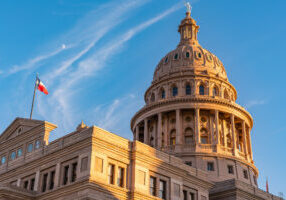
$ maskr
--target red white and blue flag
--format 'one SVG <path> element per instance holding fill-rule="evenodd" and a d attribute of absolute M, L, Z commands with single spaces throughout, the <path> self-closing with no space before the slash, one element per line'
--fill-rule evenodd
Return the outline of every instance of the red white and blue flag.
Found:
<path fill-rule="evenodd" d="M 37 87 L 37 89 L 47 95 L 48 94 L 48 90 L 47 89 L 43 83 L 38 77 L 37 79 L 37 83 L 36 81 Z"/>

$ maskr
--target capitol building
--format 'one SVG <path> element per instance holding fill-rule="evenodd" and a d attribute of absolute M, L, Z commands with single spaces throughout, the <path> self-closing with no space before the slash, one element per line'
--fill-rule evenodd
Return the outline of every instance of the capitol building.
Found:
<path fill-rule="evenodd" d="M 220 59 L 200 45 L 198 39 L 199 26 L 192 17 L 189 9 L 178 27 L 180 38 L 179 45 L 160 60 L 154 71 L 153 79 L 144 96 L 145 104 L 132 118 L 130 126 L 135 140 L 131 141 L 95 126 L 89 127 L 82 122 L 74 131 L 56 140 L 49 142 L 49 135 L 57 126 L 46 121 L 16 118 L 0 136 L 0 200 L 136 200 L 282 200 L 281 198 L 259 189 L 257 182 L 259 171 L 255 165 L 252 151 L 251 132 L 253 121 L 251 114 L 236 102 L 238 95 L 234 86 L 230 83 L 224 66 Z"/>

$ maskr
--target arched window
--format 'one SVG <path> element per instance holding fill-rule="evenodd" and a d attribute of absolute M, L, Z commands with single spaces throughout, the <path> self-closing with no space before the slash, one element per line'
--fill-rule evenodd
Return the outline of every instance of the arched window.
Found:
<path fill-rule="evenodd" d="M 177 96 L 178 94 L 178 89 L 175 85 L 172 89 L 172 93 L 173 97 Z"/>
<path fill-rule="evenodd" d="M 229 132 L 227 135 L 227 147 L 231 148 L 232 147 L 231 136 Z"/>
<path fill-rule="evenodd" d="M 188 52 L 186 52 L 186 57 L 189 58 L 190 57 L 190 53 Z"/>
<path fill-rule="evenodd" d="M 176 131 L 174 128 L 170 133 L 170 145 L 175 145 L 176 143 Z"/>
<path fill-rule="evenodd" d="M 185 90 L 186 94 L 187 95 L 191 95 L 191 88 L 190 84 L 187 84 L 186 87 L 186 92 Z"/>
<path fill-rule="evenodd" d="M 208 133 L 207 129 L 203 128 L 200 130 L 201 138 L 200 136 L 201 142 L 201 144 L 208 144 L 209 143 L 208 140 Z"/>
<path fill-rule="evenodd" d="M 225 89 L 224 93 L 224 97 L 225 99 L 229 99 L 229 96 L 227 91 Z"/>
<path fill-rule="evenodd" d="M 161 91 L 161 99 L 165 99 L 165 90 L 163 88 Z"/>
<path fill-rule="evenodd" d="M 165 146 L 165 142 L 164 138 L 165 140 L 164 132 L 162 132 L 162 138 L 161 142 L 162 142 L 161 146 L 164 147 Z"/>
<path fill-rule="evenodd" d="M 213 96 L 218 96 L 218 88 L 215 86 L 213 89 Z"/>
<path fill-rule="evenodd" d="M 178 58 L 178 54 L 176 53 L 174 57 L 175 60 L 179 59 Z"/>
<path fill-rule="evenodd" d="M 154 102 L 155 100 L 155 94 L 153 92 L 151 95 L 151 102 Z"/>
<path fill-rule="evenodd" d="M 193 133 L 193 129 L 188 127 L 188 128 L 185 129 L 185 134 L 184 132 L 185 138 L 185 144 L 192 144 L 194 141 Z"/>
<path fill-rule="evenodd" d="M 199 88 L 199 94 L 201 95 L 205 95 L 205 87 L 202 85 L 200 85 Z"/>

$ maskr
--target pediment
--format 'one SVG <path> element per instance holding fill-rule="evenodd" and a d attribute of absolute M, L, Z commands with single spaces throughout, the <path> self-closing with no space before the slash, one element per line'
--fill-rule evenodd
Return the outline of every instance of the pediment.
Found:
<path fill-rule="evenodd" d="M 26 132 L 31 129 L 43 124 L 45 122 L 43 121 L 37 120 L 33 120 L 22 118 L 16 118 L 4 131 L 0 136 L 0 143 L 2 143 L 6 141 L 16 137 Z"/>

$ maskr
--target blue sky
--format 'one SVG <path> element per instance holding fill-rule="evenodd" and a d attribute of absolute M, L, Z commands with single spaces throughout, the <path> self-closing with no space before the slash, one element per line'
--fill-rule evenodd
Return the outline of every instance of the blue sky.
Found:
<path fill-rule="evenodd" d="M 82 120 L 89 125 L 97 125 L 131 140 L 132 136 L 129 126 L 130 119 L 137 110 L 144 105 L 143 94 L 151 82 L 154 69 L 161 58 L 167 53 L 175 48 L 179 40 L 177 28 L 185 13 L 182 0 L 113 0 L 107 1 L 82 0 L 52 0 L 46 1 L 29 0 L 25 1 L 0 1 L 0 88 L 1 93 L 0 104 L 0 133 L 6 128 L 15 117 L 29 117 L 34 84 L 35 74 L 38 73 L 50 92 L 48 96 L 38 93 L 34 113 L 34 118 L 48 121 L 56 124 L 60 127 L 50 135 L 53 140 L 74 130 Z M 224 64 L 230 81 L 238 91 L 238 103 L 247 108 L 254 118 L 254 127 L 252 133 L 252 139 L 255 163 L 260 171 L 259 186 L 265 190 L 265 180 L 268 175 L 270 191 L 276 194 L 283 191 L 286 196 L 286 175 L 284 167 L 286 163 L 286 149 L 285 145 L 286 135 L 285 77 L 286 15 L 285 11 L 286 1 L 248 0 L 233 1 L 225 0 L 192 0 L 192 16 L 200 26 L 199 39 L 201 45 L 218 56 Z"/>

